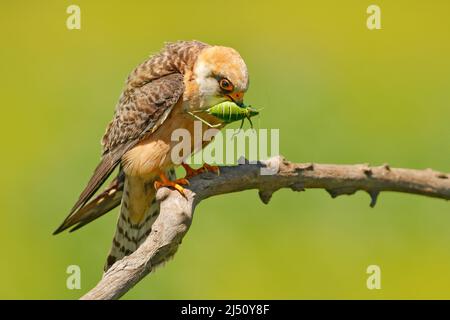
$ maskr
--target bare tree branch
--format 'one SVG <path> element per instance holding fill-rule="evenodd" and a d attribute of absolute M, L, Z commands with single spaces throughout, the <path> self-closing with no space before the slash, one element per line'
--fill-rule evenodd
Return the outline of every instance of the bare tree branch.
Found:
<path fill-rule="evenodd" d="M 371 168 L 368 164 L 350 165 L 316 164 L 308 164 L 292 163 L 280 157 L 274 157 L 262 163 L 254 164 L 246 163 L 238 166 L 222 167 L 219 176 L 209 173 L 200 175 L 192 179 L 185 198 L 177 192 L 164 188 L 158 191 L 157 196 L 161 206 L 159 216 L 153 226 L 151 233 L 143 244 L 132 254 L 115 263 L 104 275 L 101 281 L 81 299 L 118 299 L 156 267 L 174 255 L 182 239 L 187 232 L 191 223 L 196 205 L 201 201 L 212 196 L 251 189 L 258 189 L 261 200 L 267 204 L 273 193 L 281 188 L 289 188 L 295 191 L 303 191 L 307 188 L 324 188 L 333 198 L 345 194 L 352 194 L 359 190 L 364 190 L 371 196 L 370 206 L 375 206 L 379 193 L 383 191 L 392 191 L 422 195 L 450 200 L 450 175 L 430 170 L 417 170 L 397 168 L 391 168 L 388 164 Z M 269 168 L 274 171 L 272 175 L 262 175 L 260 170 Z"/>

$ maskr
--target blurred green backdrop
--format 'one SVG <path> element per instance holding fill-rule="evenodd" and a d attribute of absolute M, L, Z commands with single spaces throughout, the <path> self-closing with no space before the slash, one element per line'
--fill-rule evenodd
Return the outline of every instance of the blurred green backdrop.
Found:
<path fill-rule="evenodd" d="M 366 28 L 366 8 L 372 1 L 119 1 L 56 1 L 4 1 L 0 10 L 2 119 L 1 132 L 2 155 L 0 229 L 0 298 L 78 298 L 99 280 L 115 227 L 117 210 L 76 233 L 51 236 L 75 201 L 97 163 L 100 153 L 99 141 L 109 120 L 128 73 L 150 54 L 159 50 L 165 41 L 192 39 L 235 47 L 242 55 L 250 68 L 251 84 L 246 100 L 253 105 L 263 107 L 260 128 L 280 128 L 281 153 L 293 161 L 340 163 L 389 163 L 394 166 L 450 171 L 450 26 L 448 1 L 377 1 L 382 13 L 382 30 L 370 31 Z M 362 193 L 333 200 L 322 190 L 295 193 L 286 190 L 276 193 L 268 207 L 259 202 L 256 190 L 213 198 L 198 206 L 194 222 L 175 259 L 136 286 L 125 298 L 151 299 L 230 298 L 450 298 L 450 204 L 444 201 L 409 195 L 382 193 L 376 209 L 369 208 L 369 197 Z M 66 267 L 72 264 L 80 265 L 82 274 L 82 290 L 66 290 Z M 378 264 L 382 272 L 382 289 L 371 291 L 366 288 L 366 266 Z M 67 30 L 66 25 L 66 7 L 74 3 L 81 7 L 81 30 Z"/>

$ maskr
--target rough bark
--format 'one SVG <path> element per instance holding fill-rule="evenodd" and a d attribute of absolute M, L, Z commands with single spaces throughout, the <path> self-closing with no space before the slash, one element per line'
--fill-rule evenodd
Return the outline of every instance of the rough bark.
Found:
<path fill-rule="evenodd" d="M 184 197 L 176 191 L 163 188 L 158 191 L 157 197 L 161 205 L 160 213 L 147 239 L 135 252 L 114 264 L 104 275 L 99 284 L 80 299 L 118 299 L 157 266 L 173 256 L 191 224 L 195 207 L 199 202 L 212 196 L 251 189 L 257 189 L 261 200 L 267 204 L 275 191 L 285 187 L 297 191 L 303 191 L 308 188 L 321 188 L 326 190 L 333 198 L 345 194 L 350 195 L 359 190 L 366 191 L 370 196 L 370 206 L 374 207 L 380 192 L 391 191 L 421 195 L 450 200 L 450 175 L 429 169 L 419 170 L 392 168 L 388 165 L 372 167 L 367 164 L 345 165 L 302 163 L 292 163 L 281 157 L 275 157 L 266 161 L 253 164 L 246 162 L 237 166 L 221 167 L 219 175 L 208 173 L 193 177 Z"/>

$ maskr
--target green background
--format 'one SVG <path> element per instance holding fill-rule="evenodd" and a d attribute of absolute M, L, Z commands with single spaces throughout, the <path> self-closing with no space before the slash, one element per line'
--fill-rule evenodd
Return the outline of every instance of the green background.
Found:
<path fill-rule="evenodd" d="M 76 233 L 51 236 L 52 232 L 61 222 L 85 185 L 100 156 L 99 141 L 109 120 L 128 73 L 151 53 L 157 52 L 165 41 L 192 39 L 234 47 L 242 54 L 249 68 L 251 85 L 246 97 L 247 102 L 263 108 L 259 128 L 280 128 L 280 152 L 290 160 L 303 162 L 391 164 L 396 167 L 431 168 L 450 172 L 450 41 L 450 3 L 446 1 L 377 1 L 382 13 L 382 30 L 369 31 L 366 27 L 366 9 L 373 1 L 95 1 L 75 1 L 81 8 L 81 30 L 67 30 L 66 25 L 66 8 L 72 1 L 3 1 L 0 12 L 1 123 L 0 262 L 0 298 L 36 298 L 74 299 L 86 292 L 99 280 L 115 227 L 117 210 Z M 382 193 L 375 209 L 369 208 L 369 196 L 364 193 L 332 200 L 322 189 L 301 193 L 283 190 L 276 193 L 269 205 L 262 205 L 255 190 L 216 197 L 202 203 L 197 209 L 193 224 L 175 258 L 136 286 L 125 298 L 153 299 L 242 298 L 296 299 L 301 298 L 450 298 L 450 204 L 446 201 L 402 194 Z M 366 289 L 366 267 L 371 264 L 380 265 L 382 273 L 382 290 Z M 82 290 L 67 290 L 66 285 L 66 267 L 72 264 L 81 266 Z"/>

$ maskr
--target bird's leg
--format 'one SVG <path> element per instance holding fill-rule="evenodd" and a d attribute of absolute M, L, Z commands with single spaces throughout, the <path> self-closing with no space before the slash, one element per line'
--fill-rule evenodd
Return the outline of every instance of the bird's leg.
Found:
<path fill-rule="evenodd" d="M 182 163 L 183 168 L 185 169 L 186 173 L 185 179 L 189 179 L 204 172 L 213 172 L 219 174 L 220 172 L 219 167 L 217 166 L 213 166 L 206 163 L 200 168 L 198 169 L 194 169 L 187 164 L 186 163 Z"/>
<path fill-rule="evenodd" d="M 189 185 L 189 181 L 187 179 L 183 178 L 172 181 L 168 178 L 164 172 L 161 172 L 159 175 L 161 181 L 155 180 L 154 185 L 155 189 L 157 190 L 162 187 L 170 187 L 176 189 L 182 195 L 185 197 L 184 188 L 180 185 Z"/>

